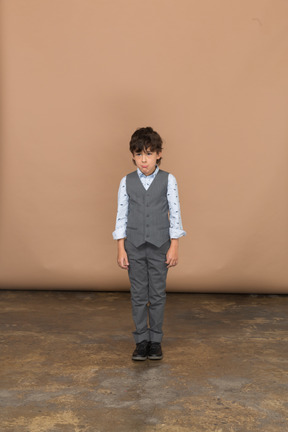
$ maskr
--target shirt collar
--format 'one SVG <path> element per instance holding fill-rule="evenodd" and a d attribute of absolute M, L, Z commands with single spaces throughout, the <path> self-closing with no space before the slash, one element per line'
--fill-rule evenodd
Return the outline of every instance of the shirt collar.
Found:
<path fill-rule="evenodd" d="M 142 171 L 138 168 L 137 167 L 137 171 L 139 178 L 147 178 L 147 179 L 149 178 L 154 179 L 156 176 L 159 170 L 159 166 L 157 165 L 156 164 L 156 168 L 155 170 L 151 175 L 147 176 L 141 172 Z"/>

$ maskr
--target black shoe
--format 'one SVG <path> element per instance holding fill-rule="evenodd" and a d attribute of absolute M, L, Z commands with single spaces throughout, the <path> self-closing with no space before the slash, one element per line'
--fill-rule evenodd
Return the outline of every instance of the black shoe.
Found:
<path fill-rule="evenodd" d="M 163 355 L 161 347 L 161 343 L 155 342 L 151 342 L 150 345 L 148 353 L 148 359 L 153 360 L 161 360 L 163 357 Z"/>
<path fill-rule="evenodd" d="M 136 347 L 132 355 L 132 360 L 138 360 L 142 361 L 147 359 L 147 357 L 149 345 L 148 341 L 145 340 L 141 342 L 136 344 Z"/>

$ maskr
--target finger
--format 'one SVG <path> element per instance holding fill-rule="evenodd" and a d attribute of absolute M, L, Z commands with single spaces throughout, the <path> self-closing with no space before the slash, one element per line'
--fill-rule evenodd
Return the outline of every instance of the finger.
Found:
<path fill-rule="evenodd" d="M 123 263 L 123 267 L 121 267 L 127 270 L 129 265 L 129 264 L 128 260 L 124 258 Z"/>
<path fill-rule="evenodd" d="M 126 269 L 126 266 L 124 260 L 119 260 L 118 265 L 121 267 L 119 268 Z"/>

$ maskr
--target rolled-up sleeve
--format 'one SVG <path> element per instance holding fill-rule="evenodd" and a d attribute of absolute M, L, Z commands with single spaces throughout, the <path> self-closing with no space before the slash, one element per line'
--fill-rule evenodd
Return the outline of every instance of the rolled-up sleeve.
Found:
<path fill-rule="evenodd" d="M 167 193 L 167 197 L 169 209 L 170 229 L 169 228 L 170 238 L 179 238 L 186 235 L 186 233 L 183 229 L 181 215 L 179 195 L 178 191 L 178 187 L 176 179 L 172 174 L 169 174 L 168 179 Z"/>
<path fill-rule="evenodd" d="M 127 224 L 128 216 L 129 198 L 127 194 L 126 185 L 126 176 L 121 180 L 118 192 L 118 204 L 116 220 L 115 229 L 112 234 L 114 240 L 116 240 L 127 237 L 126 236 Z"/>

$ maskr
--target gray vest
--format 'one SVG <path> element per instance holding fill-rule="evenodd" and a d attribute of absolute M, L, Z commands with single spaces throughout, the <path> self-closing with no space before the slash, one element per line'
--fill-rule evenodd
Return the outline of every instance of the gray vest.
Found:
<path fill-rule="evenodd" d="M 129 198 L 129 206 L 127 228 L 127 238 L 134 246 L 138 247 L 147 241 L 158 247 L 162 246 L 170 238 L 169 231 L 170 225 L 168 215 L 169 208 L 167 198 L 168 172 L 160 170 L 159 171 L 147 191 L 146 191 L 139 178 L 137 171 L 128 174 L 126 178 L 126 187 Z"/>

